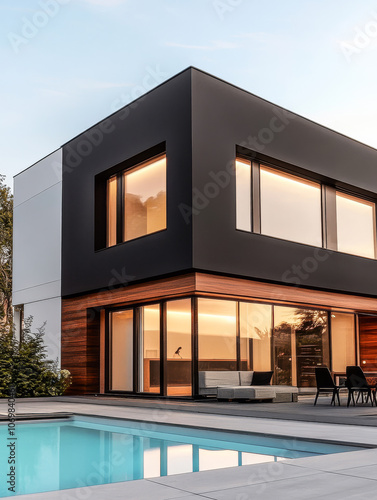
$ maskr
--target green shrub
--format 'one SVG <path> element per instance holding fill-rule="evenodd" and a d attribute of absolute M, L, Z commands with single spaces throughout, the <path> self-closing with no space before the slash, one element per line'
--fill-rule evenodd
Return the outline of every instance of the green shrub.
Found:
<path fill-rule="evenodd" d="M 24 397 L 55 396 L 62 395 L 71 383 L 71 377 L 69 371 L 59 369 L 57 361 L 48 360 L 43 338 L 45 333 L 45 324 L 38 328 L 36 332 L 32 332 L 32 317 L 28 317 L 24 322 L 24 327 L 22 332 L 20 341 L 17 341 L 12 330 L 7 330 L 4 326 L 0 331 L 0 397 L 8 397 L 11 385 L 16 388 L 16 397 Z"/>

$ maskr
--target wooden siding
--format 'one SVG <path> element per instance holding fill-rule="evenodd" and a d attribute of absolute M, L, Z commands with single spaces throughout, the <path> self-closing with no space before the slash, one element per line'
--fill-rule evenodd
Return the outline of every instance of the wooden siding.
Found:
<path fill-rule="evenodd" d="M 359 334 L 360 356 L 360 364 L 363 370 L 367 372 L 377 372 L 377 316 L 361 316 L 359 318 Z"/>
<path fill-rule="evenodd" d="M 377 298 L 364 297 L 360 296 L 306 289 L 294 286 L 279 285 L 268 283 L 258 282 L 250 280 L 197 273 L 195 287 L 197 293 L 221 295 L 228 298 L 240 299 L 244 298 L 284 304 L 297 304 L 328 309 L 342 310 L 348 312 L 360 311 L 373 313 L 377 312 Z"/>
<path fill-rule="evenodd" d="M 96 293 L 63 299 L 62 304 L 62 367 L 71 371 L 73 378 L 73 384 L 67 394 L 82 394 L 104 392 L 104 348 L 105 344 L 104 329 L 104 315 L 99 312 L 101 308 L 127 305 L 191 295 L 204 295 L 210 297 L 241 299 L 252 299 L 283 304 L 292 304 L 351 312 L 377 313 L 377 299 L 373 298 L 312 290 L 291 286 L 278 285 L 237 278 L 226 277 L 201 273 L 192 273 L 186 275 L 163 279 L 141 284 L 126 286 L 122 288 L 102 290 Z M 374 345 L 371 334 L 365 342 Z M 377 360 L 377 339 L 375 350 L 374 359 Z M 365 322 L 365 332 L 367 327 Z"/>

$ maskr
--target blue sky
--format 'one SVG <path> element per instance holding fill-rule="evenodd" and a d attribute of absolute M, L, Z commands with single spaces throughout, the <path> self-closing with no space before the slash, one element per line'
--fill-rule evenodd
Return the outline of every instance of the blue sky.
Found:
<path fill-rule="evenodd" d="M 6 175 L 6 182 L 11 186 L 13 175 L 26 168 L 93 124 L 144 92 L 191 65 L 202 69 L 282 106 L 377 148 L 377 2 L 365 0 L 266 0 L 262 1 L 248 0 L 0 0 L 1 107 L 0 138 L 1 173 Z"/>

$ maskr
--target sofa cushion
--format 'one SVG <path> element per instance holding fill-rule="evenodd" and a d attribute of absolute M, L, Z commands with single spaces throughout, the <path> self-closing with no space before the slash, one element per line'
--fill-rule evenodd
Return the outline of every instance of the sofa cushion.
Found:
<path fill-rule="evenodd" d="M 239 386 L 239 371 L 199 371 L 199 388 L 203 389 L 205 388 L 209 388 L 225 386 Z"/>
<path fill-rule="evenodd" d="M 267 371 L 263 372 L 259 371 L 254 371 L 253 374 L 252 380 L 250 385 L 257 386 L 265 386 L 270 384 L 272 378 L 273 372 L 271 371 Z"/>
<path fill-rule="evenodd" d="M 253 387 L 249 386 L 240 386 L 236 387 L 219 387 L 217 391 L 217 395 L 218 399 L 248 399 L 252 400 L 259 399 L 272 399 L 276 397 L 276 393 L 274 389 L 269 386 L 257 386 Z"/>
<path fill-rule="evenodd" d="M 240 371 L 239 374 L 239 385 L 242 386 L 250 386 L 251 384 L 252 379 L 254 371 Z"/>

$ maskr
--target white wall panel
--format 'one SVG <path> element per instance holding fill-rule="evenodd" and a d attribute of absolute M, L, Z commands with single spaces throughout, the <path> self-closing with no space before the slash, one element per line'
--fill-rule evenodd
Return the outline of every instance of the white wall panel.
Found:
<path fill-rule="evenodd" d="M 39 327 L 46 321 L 45 341 L 50 359 L 60 359 L 61 327 L 61 237 L 62 215 L 62 150 L 60 149 L 21 173 L 14 177 L 14 224 L 13 247 L 13 305 L 24 305 L 24 317 L 33 316 L 33 330 Z"/>
<path fill-rule="evenodd" d="M 59 149 L 22 172 L 18 174 L 14 177 L 14 201 L 15 207 L 19 205 L 54 185 L 62 182 L 62 149 Z"/>
<path fill-rule="evenodd" d="M 60 363 L 61 324 L 61 300 L 60 297 L 52 299 L 28 303 L 24 305 L 24 319 L 33 315 L 32 331 L 36 331 L 40 327 L 46 322 L 45 329 L 45 335 L 44 340 L 47 347 L 47 352 L 48 358 L 54 360 L 58 358 Z"/>
<path fill-rule="evenodd" d="M 14 239 L 13 305 L 60 296 L 61 282 L 61 253 L 62 181 L 57 182 L 57 165 L 59 158 L 61 163 L 61 151 L 54 153 L 47 158 L 15 177 Z"/>

